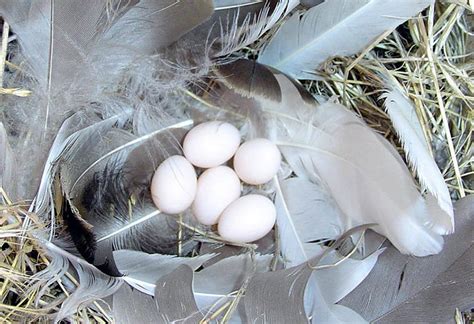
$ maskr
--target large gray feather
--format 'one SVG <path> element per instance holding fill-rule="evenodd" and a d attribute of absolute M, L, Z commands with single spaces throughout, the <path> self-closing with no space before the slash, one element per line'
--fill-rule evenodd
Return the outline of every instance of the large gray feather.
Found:
<path fill-rule="evenodd" d="M 305 288 L 313 270 L 306 264 L 302 264 L 301 266 L 279 271 L 256 274 L 250 282 L 244 300 L 246 316 L 249 323 L 307 323 L 308 319 L 305 311 L 304 302 Z"/>
<path fill-rule="evenodd" d="M 267 272 L 272 259 L 272 255 L 256 255 L 254 260 L 246 253 L 241 255 L 233 256 L 223 259 L 218 262 L 195 273 L 194 282 L 194 295 L 200 310 L 205 310 L 216 305 L 221 305 L 234 296 L 232 293 L 236 293 L 244 285 L 245 281 L 255 273 L 260 273 Z"/>
<path fill-rule="evenodd" d="M 298 79 L 316 79 L 315 70 L 326 60 L 330 57 L 338 55 L 353 55 L 362 50 L 384 32 L 392 30 L 434 2 L 431 0 L 330 0 L 312 8 L 306 12 L 297 13 L 285 22 L 272 39 L 261 52 L 258 61 L 271 66 Z"/>
<path fill-rule="evenodd" d="M 125 284 L 113 295 L 113 317 L 116 324 L 125 324 L 134 323 L 138 324 L 145 323 L 166 323 L 164 317 L 158 311 L 154 298 L 151 296 L 140 292 Z"/>
<path fill-rule="evenodd" d="M 429 321 L 444 322 L 452 318 L 456 307 L 463 308 L 471 307 L 473 298 L 472 291 L 472 268 L 472 250 L 474 226 L 474 196 L 469 196 L 458 201 L 455 205 L 456 233 L 446 237 L 446 245 L 440 254 L 423 258 L 418 258 L 402 255 L 393 247 L 389 246 L 373 270 L 358 288 L 341 301 L 341 304 L 348 306 L 358 311 L 365 318 L 372 321 L 377 319 L 383 322 L 389 322 L 397 316 L 402 316 L 407 319 L 423 322 Z"/>
<path fill-rule="evenodd" d="M 164 276 L 156 282 L 155 295 L 155 300 L 161 315 L 166 318 L 166 323 L 197 323 L 204 317 L 198 309 L 193 294 L 193 289 L 192 285 L 193 279 L 193 269 L 186 265 L 181 265 L 176 270 L 169 274 Z"/>

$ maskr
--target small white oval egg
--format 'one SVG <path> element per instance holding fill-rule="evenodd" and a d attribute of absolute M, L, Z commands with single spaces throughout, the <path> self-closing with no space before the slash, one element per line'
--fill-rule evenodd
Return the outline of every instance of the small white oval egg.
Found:
<path fill-rule="evenodd" d="M 270 232 L 274 225 L 276 220 L 276 210 L 272 201 L 264 196 L 253 194 L 242 197 L 230 204 L 224 211 L 219 219 L 218 228 L 219 235 L 224 239 L 231 242 L 240 243 L 246 243 L 255 241 L 263 237 Z"/>
<path fill-rule="evenodd" d="M 272 179 L 277 173 L 280 167 L 281 161 L 281 154 L 278 148 L 274 143 L 267 139 L 262 138 L 258 138 L 246 142 L 241 145 L 237 151 L 234 158 L 234 168 L 241 180 L 249 184 L 254 185 L 264 184 Z"/>
<path fill-rule="evenodd" d="M 182 212 L 191 206 L 196 194 L 197 184 L 197 177 L 194 167 L 183 156 L 175 155 L 168 158 L 158 167 L 153 176 L 151 187 L 151 192 L 153 201 L 156 206 L 161 212 L 169 214 L 177 214 Z"/>
<path fill-rule="evenodd" d="M 202 173 L 198 180 L 196 196 L 192 206 L 192 210 L 194 215 L 199 222 L 205 225 L 213 225 L 217 223 L 220 215 L 228 205 L 240 197 L 241 190 L 241 186 L 239 178 L 233 170 L 226 166 L 220 166 L 211 168 Z"/>
<path fill-rule="evenodd" d="M 194 165 L 198 167 L 205 168 L 215 167 L 224 163 L 233 157 L 240 143 L 240 134 L 237 128 L 228 123 L 219 121 L 201 123 L 189 131 L 184 140 L 183 145 L 183 152 L 187 159 Z"/>

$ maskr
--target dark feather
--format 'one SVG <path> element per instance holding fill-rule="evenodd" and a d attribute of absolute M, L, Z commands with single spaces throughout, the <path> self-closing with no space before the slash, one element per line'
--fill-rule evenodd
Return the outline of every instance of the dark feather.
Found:
<path fill-rule="evenodd" d="M 63 220 L 67 231 L 78 250 L 85 260 L 93 264 L 95 258 L 96 242 L 94 234 L 92 231 L 92 226 L 80 217 L 79 211 L 73 206 L 71 204 L 69 200 L 65 198 L 62 205 L 63 209 L 62 208 L 61 215 Z"/>
<path fill-rule="evenodd" d="M 178 225 L 173 216 L 160 214 L 152 202 L 149 188 L 154 170 L 166 157 L 179 152 L 179 143 L 185 131 L 181 129 L 163 131 L 149 141 L 135 148 L 126 148 L 103 158 L 105 153 L 134 141 L 136 137 L 124 130 L 114 128 L 108 131 L 99 129 L 100 141 L 95 140 L 94 134 L 87 134 L 94 143 L 92 150 L 87 137 L 79 138 L 71 147 L 72 154 L 60 164 L 61 183 L 67 196 L 71 197 L 69 201 L 73 207 L 71 215 L 68 219 L 71 225 L 67 227 L 77 248 L 84 258 L 108 274 L 116 276 L 120 275 L 113 258 L 113 250 L 125 249 L 143 251 L 149 253 L 176 254 L 178 242 Z M 193 233 L 184 229 L 182 239 L 183 254 L 189 253 L 195 244 L 190 239 Z M 189 221 L 189 215 L 183 217 Z"/>
<path fill-rule="evenodd" d="M 252 98 L 255 96 L 260 96 L 277 102 L 281 102 L 282 95 L 280 87 L 277 80 L 272 72 L 263 65 L 256 63 L 255 61 L 243 59 L 239 59 L 231 63 L 219 66 L 216 70 L 217 75 L 223 83 L 240 94 L 248 98 Z"/>

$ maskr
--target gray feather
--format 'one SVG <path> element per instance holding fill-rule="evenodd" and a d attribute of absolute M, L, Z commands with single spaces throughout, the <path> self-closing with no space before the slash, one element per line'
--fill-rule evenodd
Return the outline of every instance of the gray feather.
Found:
<path fill-rule="evenodd" d="M 308 323 L 304 305 L 304 298 L 306 285 L 312 273 L 312 269 L 305 263 L 300 266 L 284 270 L 257 274 L 251 280 L 244 299 L 245 311 L 249 323 Z"/>
<path fill-rule="evenodd" d="M 199 268 L 205 262 L 213 258 L 216 254 L 208 254 L 195 257 L 179 257 L 171 255 L 150 254 L 138 251 L 124 250 L 113 251 L 118 270 L 125 275 L 124 279 L 132 286 L 145 293 L 152 295 L 155 288 L 155 283 L 162 277 L 171 273 L 181 265 L 185 264 L 195 270 Z"/>
<path fill-rule="evenodd" d="M 423 258 L 410 257 L 401 254 L 391 246 L 379 258 L 377 265 L 362 284 L 340 302 L 342 304 L 348 306 L 358 311 L 365 318 L 372 321 L 378 319 L 384 322 L 389 322 L 394 319 L 396 315 L 422 322 L 430 321 L 444 322 L 453 315 L 456 307 L 470 307 L 469 303 L 472 299 L 472 259 L 467 258 L 472 254 L 472 247 L 474 227 L 474 196 L 469 196 L 455 203 L 456 233 L 446 237 L 446 245 L 440 254 Z M 442 291 L 441 295 L 434 296 Z"/>
<path fill-rule="evenodd" d="M 193 294 L 192 281 L 193 283 L 193 271 L 188 265 L 181 265 L 176 270 L 169 274 L 164 276 L 156 282 L 155 295 L 155 300 L 160 313 L 165 317 L 167 322 L 182 323 L 198 323 L 203 317 L 197 307 Z"/>
<path fill-rule="evenodd" d="M 134 323 L 138 324 L 145 323 L 166 323 L 165 318 L 158 311 L 153 297 L 149 295 L 140 292 L 125 284 L 113 295 L 113 315 L 115 323 L 120 324 L 125 324 Z"/>
<path fill-rule="evenodd" d="M 316 79 L 315 70 L 326 60 L 330 57 L 338 55 L 352 55 L 357 53 L 373 42 L 378 36 L 389 30 L 393 29 L 431 4 L 434 0 L 331 0 L 314 7 L 305 12 L 296 13 L 285 22 L 260 54 L 258 61 L 271 66 L 298 79 Z"/>

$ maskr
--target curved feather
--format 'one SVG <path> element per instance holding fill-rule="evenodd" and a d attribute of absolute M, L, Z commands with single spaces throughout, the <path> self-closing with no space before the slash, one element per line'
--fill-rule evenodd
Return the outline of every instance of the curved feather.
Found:
<path fill-rule="evenodd" d="M 63 190 L 66 197 L 72 206 L 73 215 L 63 215 L 67 223 L 72 221 L 69 231 L 77 248 L 86 260 L 95 265 L 105 272 L 112 275 L 121 275 L 115 265 L 112 251 L 118 249 L 131 249 L 145 251 L 151 253 L 176 253 L 176 235 L 178 226 L 172 216 L 162 214 L 152 203 L 149 189 L 152 175 L 157 166 L 168 156 L 180 153 L 179 142 L 184 133 L 179 127 L 184 123 L 178 123 L 139 137 L 123 129 L 99 129 L 90 135 L 77 138 L 67 153 L 63 155 L 58 167 Z M 191 250 L 193 243 L 186 240 L 186 230 L 182 247 L 186 254 Z"/>
<path fill-rule="evenodd" d="M 269 2 L 266 3 L 261 10 L 254 14 L 247 14 L 242 23 L 239 23 L 239 16 L 237 13 L 233 18 L 230 28 L 225 28 L 221 25 L 222 34 L 219 40 L 221 49 L 214 55 L 219 56 L 223 56 L 228 55 L 258 40 L 262 35 L 273 27 L 277 22 L 288 14 L 299 4 L 299 0 L 278 0 L 274 6 L 271 6 Z"/>
<path fill-rule="evenodd" d="M 271 135 L 279 146 L 291 169 L 300 177 L 315 182 L 322 180 L 329 188 L 332 196 L 345 216 L 342 221 L 345 231 L 360 224 L 377 223 L 375 230 L 390 239 L 394 245 L 404 253 L 422 256 L 439 253 L 443 244 L 443 238 L 428 227 L 430 217 L 427 204 L 417 189 L 408 170 L 393 153 L 386 142 L 352 113 L 337 104 L 329 103 L 319 106 L 301 93 L 305 93 L 298 84 L 278 72 L 273 72 L 279 86 L 279 91 L 275 91 L 273 83 L 264 83 L 250 73 L 238 73 L 225 77 L 224 82 L 231 91 L 238 93 L 244 91 L 253 97 L 253 107 L 267 116 L 267 123 Z M 278 92 L 283 94 L 280 100 L 273 95 Z M 241 84 L 251 84 L 250 88 L 242 88 Z"/>
<path fill-rule="evenodd" d="M 266 45 L 258 59 L 260 63 L 269 65 L 298 79 L 316 79 L 315 69 L 330 57 L 338 55 L 353 55 L 362 50 L 382 34 L 387 31 L 392 30 L 431 4 L 434 0 L 330 0 L 323 3 L 305 12 L 296 13 L 282 25 L 270 42 Z"/>
<path fill-rule="evenodd" d="M 472 260 L 474 221 L 474 196 L 470 195 L 455 203 L 456 234 L 447 236 L 444 249 L 440 254 L 423 258 L 414 258 L 400 254 L 394 246 L 389 245 L 372 272 L 363 283 L 341 301 L 341 304 L 348 306 L 360 312 L 363 317 L 372 322 L 392 322 L 397 320 L 423 322 L 447 322 L 452 320 L 455 308 L 468 309 L 472 306 L 473 274 Z"/>
<path fill-rule="evenodd" d="M 414 107 L 408 98 L 406 98 L 399 89 L 394 89 L 387 92 L 382 98 L 385 99 L 385 106 L 387 111 L 401 141 L 409 161 L 416 173 L 422 185 L 432 194 L 437 198 L 439 206 L 447 215 L 441 219 L 433 219 L 432 226 L 434 230 L 443 235 L 452 233 L 454 230 L 453 208 L 450 195 L 445 181 L 428 148 L 427 143 L 424 137 L 422 128 Z"/>

